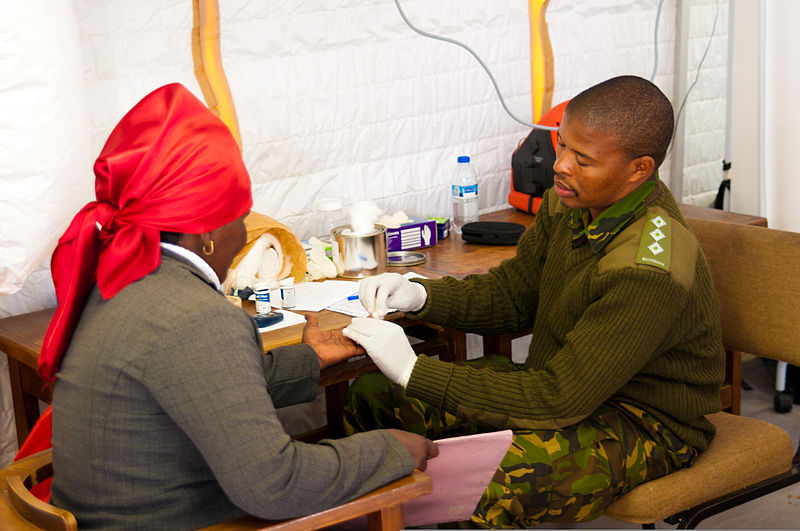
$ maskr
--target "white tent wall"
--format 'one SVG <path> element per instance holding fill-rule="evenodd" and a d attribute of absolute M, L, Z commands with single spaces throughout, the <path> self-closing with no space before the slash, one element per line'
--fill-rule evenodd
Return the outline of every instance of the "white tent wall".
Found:
<path fill-rule="evenodd" d="M 765 63 L 764 126 L 764 170 L 765 214 L 771 227 L 800 232 L 800 211 L 797 207 L 800 196 L 800 181 L 796 164 L 795 150 L 800 143 L 800 102 L 797 97 L 797 88 L 800 84 L 800 64 L 794 54 L 800 47 L 800 35 L 795 24 L 800 18 L 800 3 L 790 0 L 774 0 L 765 3 Z"/>
<path fill-rule="evenodd" d="M 334 196 L 350 202 L 370 198 L 388 212 L 403 210 L 410 215 L 449 215 L 449 179 L 457 154 L 472 155 L 478 173 L 481 213 L 508 207 L 511 152 L 530 130 L 506 116 L 484 71 L 466 51 L 453 45 L 421 37 L 404 24 L 391 0 L 332 0 L 327 2 L 228 0 L 221 2 L 222 59 L 239 118 L 245 161 L 252 177 L 256 210 L 281 220 L 303 238 L 323 231 L 312 213 L 316 198 Z M 91 122 L 89 134 L 90 152 L 97 155 L 112 127 L 128 109 L 151 89 L 177 80 L 202 97 L 194 77 L 189 45 L 192 16 L 190 0 L 74 0 Z M 634 74 L 650 77 L 653 67 L 653 40 L 658 2 L 651 0 L 599 0 L 592 3 L 551 0 L 546 13 L 555 61 L 555 104 L 614 74 Z M 407 0 L 400 2 L 411 21 L 423 30 L 464 41 L 490 66 L 510 108 L 523 119 L 531 119 L 531 102 L 528 3 L 522 0 Z M 727 1 L 688 0 L 691 19 L 688 46 L 689 83 L 709 40 L 714 16 L 718 16 L 712 44 L 681 118 L 687 122 L 683 201 L 709 205 L 722 176 L 724 129 Z M 659 64 L 654 80 L 675 103 L 674 86 L 678 0 L 666 0 L 663 5 L 658 34 Z M 0 296 L 0 316 L 24 310 L 14 300 L 21 295 Z M 6 447 L 16 443 L 13 428 L 0 433 Z M 90 162 L 82 169 L 90 186 L 92 181 Z M 660 174 L 669 176 L 669 158 Z M 3 417 L 11 410 L 5 397 Z M 52 305 L 52 294 L 39 298 Z"/>
<path fill-rule="evenodd" d="M 733 38 L 733 49 L 732 129 L 731 210 L 766 216 L 771 227 L 800 232 L 800 211 L 796 207 L 796 199 L 800 194 L 800 183 L 796 176 L 794 151 L 800 142 L 800 106 L 794 92 L 800 81 L 800 66 L 793 54 L 800 44 L 800 37 L 793 24 L 800 16 L 800 3 L 790 0 L 739 0 L 731 3 L 734 23 Z"/>
<path fill-rule="evenodd" d="M 88 138 L 89 127 L 77 24 L 71 0 L 32 0 L 25 2 L 0 2 L 0 149 L 0 318 L 54 306 L 56 301 L 49 268 L 49 259 L 58 238 L 76 210 L 91 197 L 93 182 L 87 179 L 91 162 Z M 10 461 L 17 449 L 17 443 L 6 355 L 0 352 L 0 466 Z"/>

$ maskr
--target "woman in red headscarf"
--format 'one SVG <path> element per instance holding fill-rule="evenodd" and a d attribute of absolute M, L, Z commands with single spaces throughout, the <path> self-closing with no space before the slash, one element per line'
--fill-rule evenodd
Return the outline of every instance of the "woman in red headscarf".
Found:
<path fill-rule="evenodd" d="M 81 209 L 60 241 L 51 262 L 59 305 L 45 337 L 39 371 L 55 384 L 52 411 L 54 475 L 51 502 L 72 512 L 82 527 L 189 529 L 207 526 L 248 513 L 268 519 L 288 518 L 321 510 L 357 496 L 420 467 L 437 452 L 429 440 L 406 432 L 380 430 L 314 445 L 291 441 L 275 415 L 275 408 L 315 398 L 320 366 L 341 361 L 360 351 L 340 333 L 322 332 L 310 318 L 302 344 L 276 349 L 264 356 L 260 336 L 251 317 L 224 298 L 219 288 L 234 257 L 245 243 L 244 217 L 252 206 L 250 181 L 234 139 L 224 124 L 184 87 L 175 83 L 153 91 L 127 113 L 114 129 L 95 164 L 97 200 Z"/>

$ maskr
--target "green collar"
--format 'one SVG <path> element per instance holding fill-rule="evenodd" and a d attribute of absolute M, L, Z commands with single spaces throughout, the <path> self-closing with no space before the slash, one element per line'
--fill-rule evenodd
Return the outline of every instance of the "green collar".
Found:
<path fill-rule="evenodd" d="M 657 194 L 660 188 L 657 171 L 653 176 L 644 182 L 627 196 L 621 199 L 606 209 L 595 219 L 589 222 L 590 214 L 588 209 L 578 209 L 570 211 L 569 226 L 573 235 L 573 248 L 577 248 L 587 241 L 595 254 L 600 253 L 619 231 L 627 225 Z"/>

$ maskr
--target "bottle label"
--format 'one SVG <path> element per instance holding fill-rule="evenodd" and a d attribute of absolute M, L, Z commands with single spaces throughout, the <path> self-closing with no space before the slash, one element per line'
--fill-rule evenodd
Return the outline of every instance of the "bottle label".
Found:
<path fill-rule="evenodd" d="M 452 185 L 452 193 L 453 197 L 459 197 L 464 198 L 477 197 L 478 193 L 478 187 L 477 183 L 472 185 L 464 186 L 456 185 Z"/>
<path fill-rule="evenodd" d="M 294 287 L 287 288 L 281 288 L 282 308 L 291 308 L 295 307 L 296 303 L 296 293 Z"/>
<path fill-rule="evenodd" d="M 256 314 L 266 314 L 271 311 L 271 307 L 270 294 L 269 290 L 260 290 L 255 292 L 256 302 Z"/>

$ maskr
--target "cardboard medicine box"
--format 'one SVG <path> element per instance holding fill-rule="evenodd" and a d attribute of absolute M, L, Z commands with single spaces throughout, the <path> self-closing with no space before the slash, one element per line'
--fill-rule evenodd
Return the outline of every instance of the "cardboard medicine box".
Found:
<path fill-rule="evenodd" d="M 430 247 L 436 245 L 438 240 L 437 235 L 437 225 L 435 220 L 418 218 L 410 218 L 409 222 L 403 224 L 398 228 L 386 228 L 387 252 L 399 251 Z"/>
<path fill-rule="evenodd" d="M 445 217 L 431 217 L 427 219 L 430 219 L 436 221 L 437 231 L 437 236 L 439 241 L 445 239 L 449 236 L 450 230 L 450 222 L 449 218 Z"/>

